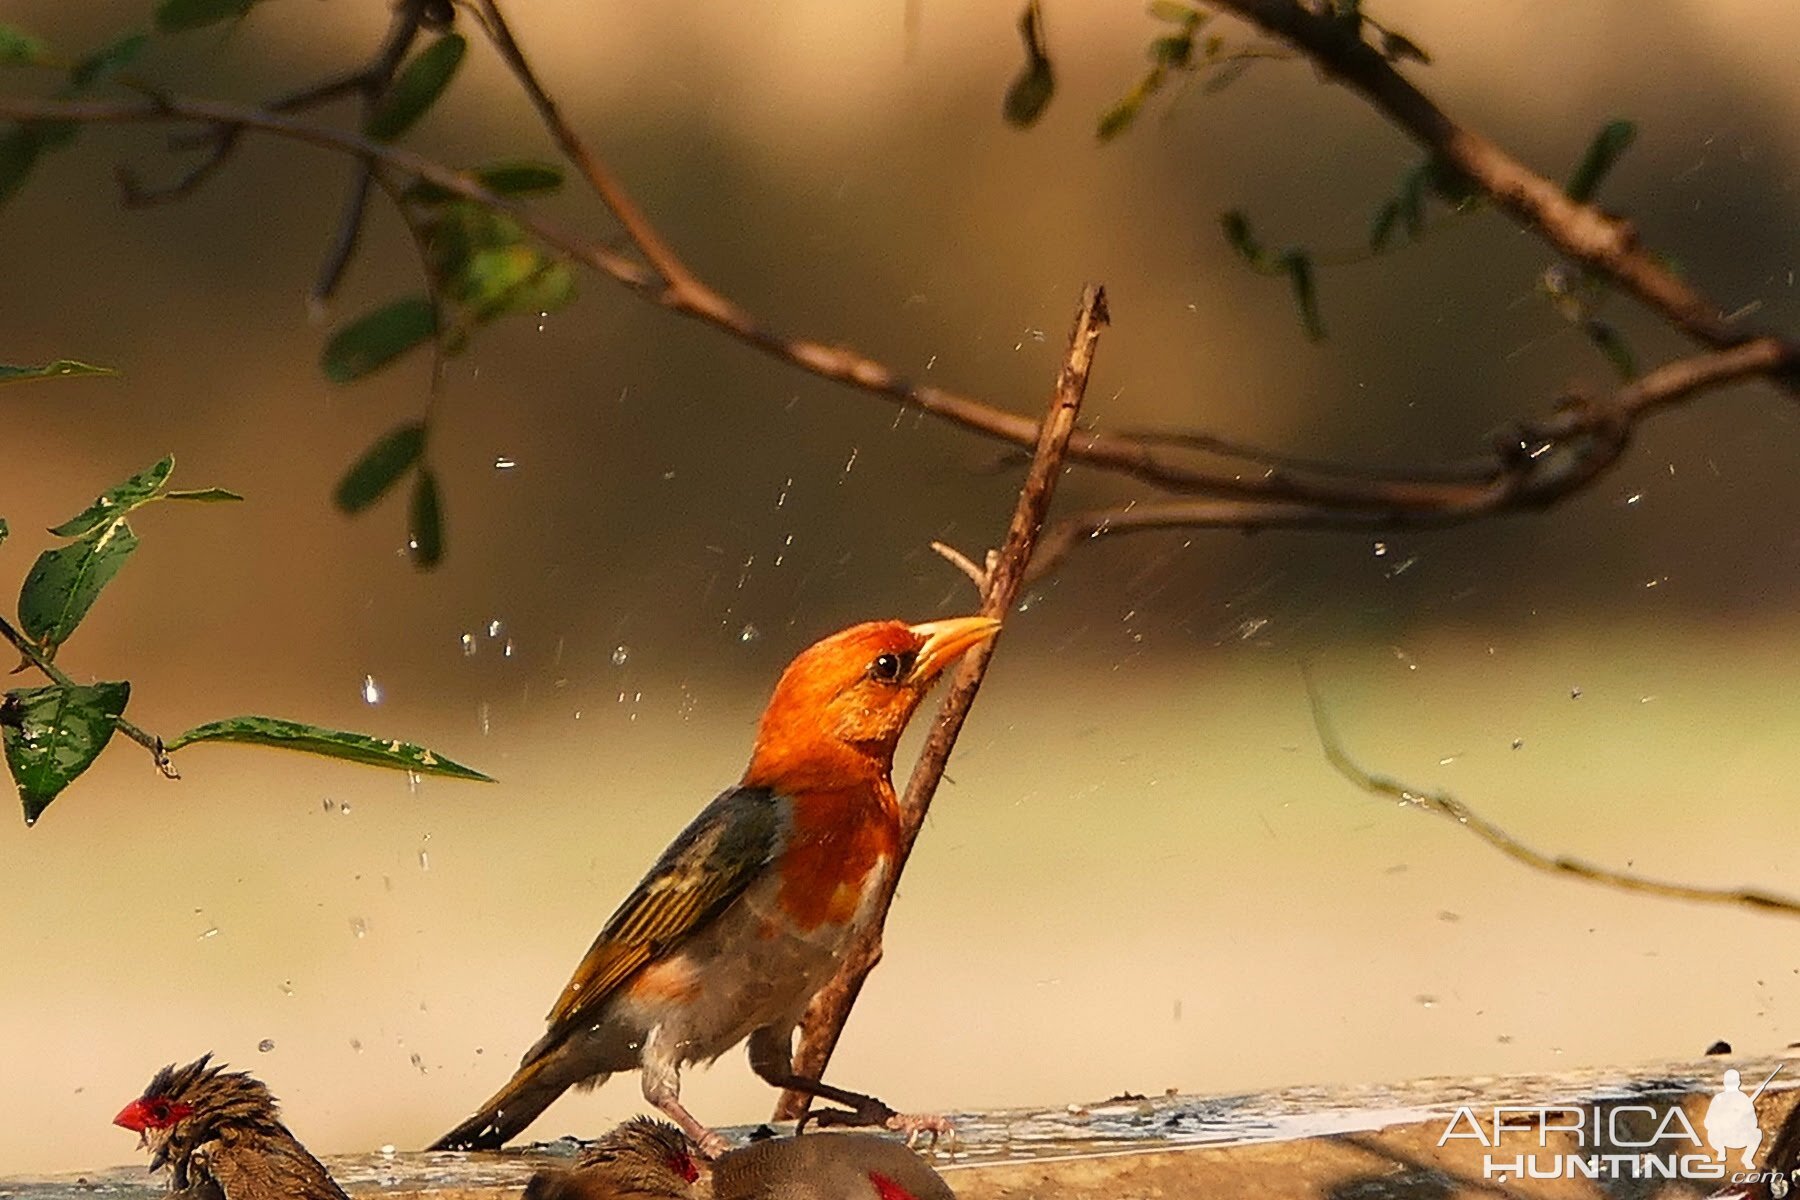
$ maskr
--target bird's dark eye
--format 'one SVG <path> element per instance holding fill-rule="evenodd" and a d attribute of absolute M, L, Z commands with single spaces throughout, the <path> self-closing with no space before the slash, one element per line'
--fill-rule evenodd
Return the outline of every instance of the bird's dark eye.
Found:
<path fill-rule="evenodd" d="M 911 669 L 916 656 L 911 652 L 883 652 L 870 664 L 869 673 L 872 678 L 882 682 L 897 682 Z"/>

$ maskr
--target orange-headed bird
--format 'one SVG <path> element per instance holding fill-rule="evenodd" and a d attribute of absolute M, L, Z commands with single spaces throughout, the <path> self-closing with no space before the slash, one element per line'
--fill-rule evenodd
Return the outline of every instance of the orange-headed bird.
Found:
<path fill-rule="evenodd" d="M 855 625 L 804 650 L 784 671 L 762 717 L 750 763 L 739 785 L 719 795 L 680 834 L 604 926 L 548 1015 L 548 1030 L 526 1054 L 513 1078 L 475 1114 L 434 1143 L 431 1149 L 490 1149 L 510 1141 L 571 1085 L 597 1086 L 612 1072 L 641 1068 L 643 1094 L 713 1156 L 727 1148 L 723 1139 L 696 1120 L 679 1102 L 679 1071 L 690 1062 L 710 1061 L 748 1038 L 751 1066 L 767 1082 L 854 1105 L 873 1101 L 793 1074 L 791 1037 L 811 999 L 830 978 L 863 923 L 900 843 L 900 823 L 891 774 L 896 742 L 934 680 L 960 655 L 997 633 L 999 622 L 983 616 L 911 624 L 885 620 Z"/>

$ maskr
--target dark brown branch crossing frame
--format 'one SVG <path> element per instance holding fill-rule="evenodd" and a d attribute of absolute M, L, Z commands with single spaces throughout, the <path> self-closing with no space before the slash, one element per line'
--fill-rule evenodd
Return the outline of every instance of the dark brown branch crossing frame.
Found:
<path fill-rule="evenodd" d="M 799 1075 L 821 1079 L 866 977 L 881 959 L 882 932 L 901 874 L 919 834 L 956 739 L 973 704 L 997 643 L 996 637 L 970 653 L 955 673 L 900 801 L 901 841 L 894 863 L 878 894 L 872 921 L 852 947 L 836 976 L 816 998 L 803 1019 L 794 1067 Z M 1103 288 L 1091 284 L 1082 296 L 1051 402 L 1039 427 L 1034 453 L 1003 544 L 984 573 L 981 614 L 1002 619 L 1011 611 L 1022 588 L 1063 466 L 1090 375 L 1099 336 L 1110 319 Z M 807 1111 L 811 1097 L 789 1090 L 777 1101 L 775 1119 L 798 1117 Z"/>

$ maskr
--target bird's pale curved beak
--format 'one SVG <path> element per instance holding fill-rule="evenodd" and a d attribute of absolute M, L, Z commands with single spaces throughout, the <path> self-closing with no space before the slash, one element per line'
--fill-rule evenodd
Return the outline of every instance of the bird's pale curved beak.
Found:
<path fill-rule="evenodd" d="M 1002 628 L 999 619 L 983 616 L 969 616 L 921 623 L 910 626 L 910 632 L 923 639 L 908 682 L 929 683 L 964 653 L 995 635 Z"/>

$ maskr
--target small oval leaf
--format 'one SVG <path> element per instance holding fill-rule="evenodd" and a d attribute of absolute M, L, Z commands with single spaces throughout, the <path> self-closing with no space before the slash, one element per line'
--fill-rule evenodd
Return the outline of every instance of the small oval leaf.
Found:
<path fill-rule="evenodd" d="M 19 601 L 20 622 L 27 635 L 50 654 L 73 633 L 100 593 L 139 546 L 135 533 L 122 518 L 101 527 L 77 541 L 40 554 L 22 585 Z"/>
<path fill-rule="evenodd" d="M 409 515 L 409 552 L 415 565 L 423 569 L 433 568 L 441 562 L 443 551 L 442 519 L 437 487 L 433 473 L 427 468 L 421 468 L 415 479 Z"/>
<path fill-rule="evenodd" d="M 466 42 L 459 34 L 449 33 L 439 38 L 413 58 L 397 75 L 366 121 L 364 131 L 372 139 L 386 141 L 396 139 L 425 115 L 452 80 L 466 50 Z"/>
<path fill-rule="evenodd" d="M 373 444 L 342 478 L 334 494 L 335 504 L 346 513 L 357 513 L 366 508 L 392 487 L 399 477 L 418 461 L 424 445 L 425 430 L 423 424 L 411 423 L 393 430 Z"/>
<path fill-rule="evenodd" d="M 1325 339 L 1326 333 L 1318 307 L 1312 264 L 1309 255 L 1302 251 L 1292 250 L 1282 256 L 1281 264 L 1288 275 L 1304 328 L 1311 339 L 1316 341 Z"/>
<path fill-rule="evenodd" d="M 40 39 L 12 26 L 0 25 L 0 66 L 31 65 L 41 63 L 49 53 L 47 45 Z"/>
<path fill-rule="evenodd" d="M 69 75 L 71 86 L 78 91 L 84 91 L 122 71 L 136 60 L 149 42 L 148 35 L 137 33 L 123 38 L 85 57 L 70 68 Z"/>
<path fill-rule="evenodd" d="M 321 365 L 326 376 L 336 383 L 347 383 L 379 369 L 414 347 L 431 339 L 438 329 L 435 311 L 428 298 L 415 296 L 401 299 L 365 315 L 333 334 L 322 353 Z"/>
<path fill-rule="evenodd" d="M 109 741 L 128 702 L 131 687 L 125 682 L 103 682 L 92 685 L 52 686 L 9 691 L 0 705 L 0 738 L 9 770 L 18 789 L 27 825 L 33 825 L 56 796 L 89 767 Z"/>
<path fill-rule="evenodd" d="M 183 732 L 165 746 L 170 753 L 200 742 L 219 741 L 275 747 L 371 765 L 425 774 L 493 783 L 492 777 L 415 744 L 328 729 L 303 723 L 262 716 L 246 715 L 208 723 Z"/>
<path fill-rule="evenodd" d="M 1247 216 L 1240 210 L 1231 210 L 1221 215 L 1221 228 L 1232 249 L 1253 266 L 1262 268 L 1264 264 L 1264 251 L 1253 232 Z"/>

